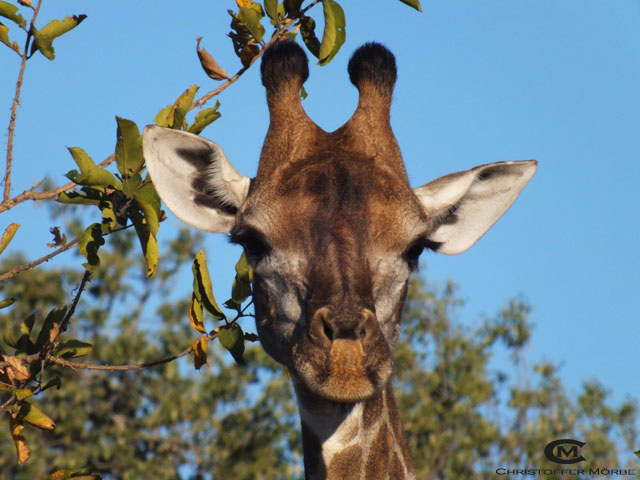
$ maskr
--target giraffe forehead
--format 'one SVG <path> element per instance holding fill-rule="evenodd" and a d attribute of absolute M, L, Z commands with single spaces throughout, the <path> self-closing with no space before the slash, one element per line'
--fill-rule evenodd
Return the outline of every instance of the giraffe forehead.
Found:
<path fill-rule="evenodd" d="M 405 179 L 372 159 L 331 157 L 313 157 L 283 168 L 267 182 L 259 182 L 247 203 L 243 218 L 250 219 L 266 234 L 276 247 L 302 249 L 306 253 L 310 253 L 309 245 L 321 248 L 332 243 L 342 250 L 370 247 L 395 250 L 425 224 L 424 215 Z"/>

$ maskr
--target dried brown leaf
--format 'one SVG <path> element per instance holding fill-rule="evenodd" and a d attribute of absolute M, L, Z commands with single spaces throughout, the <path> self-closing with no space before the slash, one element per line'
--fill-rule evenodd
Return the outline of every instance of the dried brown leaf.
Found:
<path fill-rule="evenodd" d="M 59 227 L 50 227 L 50 232 L 54 237 L 52 242 L 47 244 L 48 247 L 59 247 L 63 246 L 67 243 L 67 239 L 66 234 L 61 234 Z"/>
<path fill-rule="evenodd" d="M 16 415 L 10 415 L 10 430 L 16 449 L 19 464 L 22 464 L 28 460 L 30 455 L 30 450 L 26 443 L 24 436 L 21 433 L 24 428 L 23 420 Z"/>
<path fill-rule="evenodd" d="M 192 343 L 192 345 L 194 356 L 194 365 L 196 369 L 200 369 L 207 361 L 207 345 L 209 341 L 209 337 L 205 335 Z"/>
<path fill-rule="evenodd" d="M 228 73 L 222 68 L 218 64 L 209 52 L 205 49 L 200 47 L 200 42 L 203 37 L 197 37 L 197 46 L 196 50 L 202 67 L 206 74 L 211 78 L 215 80 L 224 80 L 229 78 Z"/>
<path fill-rule="evenodd" d="M 53 324 L 49 332 L 49 343 L 53 343 L 58 337 L 60 332 L 59 325 L 58 323 L 53 323 Z"/>
<path fill-rule="evenodd" d="M 254 43 L 247 43 L 242 50 L 240 56 L 240 60 L 244 67 L 249 67 L 254 57 L 259 54 L 260 48 Z"/>
<path fill-rule="evenodd" d="M 27 380 L 31 378 L 31 375 L 27 366 L 25 362 L 21 359 L 17 357 L 13 356 L 5 355 L 1 355 L 2 359 L 8 363 L 8 365 L 5 371 L 8 377 L 11 382 L 14 380 L 21 381 Z"/>

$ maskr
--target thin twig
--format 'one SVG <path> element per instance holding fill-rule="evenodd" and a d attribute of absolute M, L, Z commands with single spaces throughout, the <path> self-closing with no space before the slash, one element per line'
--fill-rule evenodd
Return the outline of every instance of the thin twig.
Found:
<path fill-rule="evenodd" d="M 83 292 L 86 285 L 90 279 L 92 273 L 86 269 L 75 294 L 72 302 L 70 307 L 61 321 L 59 327 L 58 333 L 54 338 L 49 340 L 49 344 L 54 344 L 57 340 L 60 334 L 66 331 L 70 320 L 74 313 L 80 298 Z"/>
<path fill-rule="evenodd" d="M 300 16 L 294 25 L 294 19 L 285 19 L 280 27 L 274 33 L 271 38 L 252 59 L 247 67 L 243 67 L 234 75 L 214 90 L 206 94 L 190 106 L 189 111 L 201 106 L 209 100 L 220 93 L 241 77 L 244 72 L 250 68 L 265 52 L 268 48 L 276 42 L 286 33 L 289 28 L 293 25 L 296 30 L 300 27 L 302 18 L 305 13 L 314 6 L 323 0 L 313 0 L 312 2 L 300 11 Z"/>
<path fill-rule="evenodd" d="M 7 153 L 6 160 L 6 171 L 4 179 L 5 186 L 3 200 L 6 201 L 10 199 L 11 176 L 11 172 L 13 152 L 13 143 L 17 110 L 19 104 L 21 91 L 28 54 L 29 46 L 32 36 L 32 32 L 35 28 L 35 22 L 41 6 L 42 0 L 39 0 L 35 9 L 31 21 L 31 25 L 26 38 L 24 49 L 21 56 L 21 63 L 18 78 L 16 84 L 16 88 L 11 110 L 10 120 L 8 128 Z"/>
<path fill-rule="evenodd" d="M 22 55 L 19 50 L 19 46 L 17 51 L 16 49 L 15 49 L 10 45 L 3 42 L 0 42 L 4 45 L 6 45 L 6 46 L 20 57 L 22 57 Z M 15 45 L 15 42 L 14 43 Z"/>
<path fill-rule="evenodd" d="M 75 188 L 78 185 L 72 181 L 66 184 L 45 192 L 34 192 L 43 181 L 41 181 L 33 187 L 23 192 L 14 198 L 3 201 L 0 205 L 0 213 L 1 213 L 14 207 L 14 206 L 27 200 L 39 200 L 48 199 L 56 196 L 65 191 Z M 97 165 L 98 168 L 103 168 L 111 164 L 115 159 L 115 155 L 113 154 Z"/>
<path fill-rule="evenodd" d="M 96 365 L 72 362 L 61 357 L 54 356 L 47 352 L 45 355 L 45 359 L 50 362 L 63 366 L 75 369 L 105 370 L 110 371 L 142 370 L 171 362 L 191 353 L 194 347 L 191 346 L 180 353 L 156 360 L 140 364 L 118 365 Z M 26 356 L 22 360 L 28 364 L 33 363 L 39 360 L 43 351 Z M 215 339 L 219 333 L 214 332 L 208 335 L 209 340 Z M 9 366 L 9 363 L 0 361 L 0 368 Z"/>
<path fill-rule="evenodd" d="M 57 255 L 66 251 L 76 246 L 82 236 L 78 236 L 53 252 L 47 255 L 26 264 L 21 265 L 11 270 L 0 275 L 0 281 L 13 277 L 22 272 L 33 268 L 52 258 Z M 110 231 L 107 235 L 109 235 L 130 228 L 134 225 L 130 224 L 125 227 Z"/>
<path fill-rule="evenodd" d="M 71 368 L 76 369 L 104 370 L 113 371 L 141 370 L 168 363 L 189 354 L 193 351 L 193 347 L 191 346 L 180 353 L 146 363 L 126 365 L 94 365 L 75 362 L 71 362 L 65 359 L 51 355 L 47 355 L 47 360 L 60 365 Z"/>
<path fill-rule="evenodd" d="M 272 37 L 252 59 L 248 65 L 243 67 L 239 70 L 230 78 L 214 90 L 206 94 L 190 106 L 189 111 L 201 106 L 209 100 L 220 93 L 240 78 L 253 64 L 256 61 L 263 55 L 267 48 L 273 44 L 284 35 L 293 22 L 293 19 L 286 19 L 281 27 L 276 31 Z"/>
<path fill-rule="evenodd" d="M 314 0 L 308 5 L 299 12 L 302 14 L 302 15 L 306 13 L 306 12 L 318 3 L 319 3 L 323 0 Z"/>
<path fill-rule="evenodd" d="M 80 239 L 80 237 L 78 237 L 73 240 L 67 243 L 63 246 L 51 253 L 29 263 L 18 266 L 0 276 L 0 281 L 8 279 L 13 277 L 18 274 L 22 272 L 33 268 L 54 257 L 59 254 L 64 252 L 76 246 Z"/>

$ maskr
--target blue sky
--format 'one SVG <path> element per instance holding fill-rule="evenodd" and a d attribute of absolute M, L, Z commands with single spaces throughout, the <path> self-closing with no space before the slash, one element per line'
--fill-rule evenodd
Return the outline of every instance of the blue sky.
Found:
<path fill-rule="evenodd" d="M 461 313 L 463 322 L 474 326 L 482 314 L 492 315 L 512 296 L 521 294 L 534 305 L 532 318 L 536 325 L 528 359 L 530 364 L 544 359 L 563 364 L 562 378 L 573 391 L 585 380 L 596 377 L 620 399 L 630 395 L 640 399 L 640 387 L 633 374 L 639 365 L 637 295 L 640 280 L 638 184 L 640 174 L 640 3 L 636 0 L 544 0 L 424 1 L 421 14 L 398 2 L 343 2 L 347 20 L 347 40 L 342 50 L 327 68 L 312 64 L 304 107 L 320 126 L 331 131 L 346 122 L 356 106 L 357 93 L 348 80 L 346 65 L 353 49 L 368 40 L 383 42 L 396 54 L 399 72 L 391 119 L 414 187 L 442 175 L 499 160 L 538 159 L 539 171 L 509 212 L 470 251 L 455 257 L 428 255 L 423 273 L 439 284 L 451 278 L 461 285 L 467 304 Z M 75 166 L 65 146 L 82 146 L 98 162 L 112 153 L 115 142 L 115 114 L 133 120 L 140 126 L 150 123 L 159 109 L 173 101 L 189 84 L 201 85 L 201 94 L 218 86 L 201 71 L 195 52 L 195 37 L 203 36 L 202 44 L 230 74 L 241 67 L 226 36 L 234 1 L 171 2 L 167 1 L 44 2 L 41 20 L 82 13 L 89 15 L 82 25 L 54 43 L 57 57 L 53 63 L 38 55 L 28 63 L 16 134 L 15 163 L 12 194 L 18 194 L 48 174 L 56 185 L 67 181 L 60 175 Z M 220 96 L 222 117 L 203 134 L 222 146 L 239 171 L 252 177 L 268 124 L 264 93 L 255 67 Z M 1 229 L 14 220 L 22 224 L 12 247 L 28 250 L 30 259 L 46 254 L 49 223 L 45 212 L 29 203 L 3 215 Z M 228 293 L 239 248 L 228 245 L 223 236 L 210 236 L 205 243 L 219 299 Z M 0 91 L 5 92 L 0 126 L 5 130 L 18 62 L 4 46 L 0 55 Z M 186 277 L 176 291 L 189 292 L 190 278 Z M 179 225 L 171 216 L 161 231 Z M 318 6 L 313 16 L 322 18 Z"/>

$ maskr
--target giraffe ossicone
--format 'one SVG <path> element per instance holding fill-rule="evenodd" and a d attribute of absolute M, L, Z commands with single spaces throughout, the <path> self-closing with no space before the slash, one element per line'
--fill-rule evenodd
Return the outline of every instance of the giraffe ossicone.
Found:
<path fill-rule="evenodd" d="M 257 330 L 264 350 L 289 370 L 300 407 L 306 479 L 414 479 L 415 472 L 391 388 L 393 350 L 397 341 L 410 272 L 414 269 L 424 248 L 453 255 L 467 250 L 502 216 L 535 173 L 537 161 L 499 162 L 448 175 L 412 190 L 391 125 L 389 112 L 396 75 L 395 57 L 382 45 L 370 42 L 357 49 L 348 65 L 349 78 L 359 91 L 359 105 L 350 119 L 335 132 L 324 132 L 305 114 L 299 92 L 309 73 L 305 52 L 295 43 L 286 41 L 269 48 L 265 53 L 260 67 L 271 120 L 254 179 L 238 174 L 217 144 L 193 134 L 154 126 L 145 128 L 143 146 L 147 168 L 162 200 L 173 213 L 187 223 L 205 231 L 230 233 L 232 241 L 241 245 L 254 272 L 253 289 Z"/>

